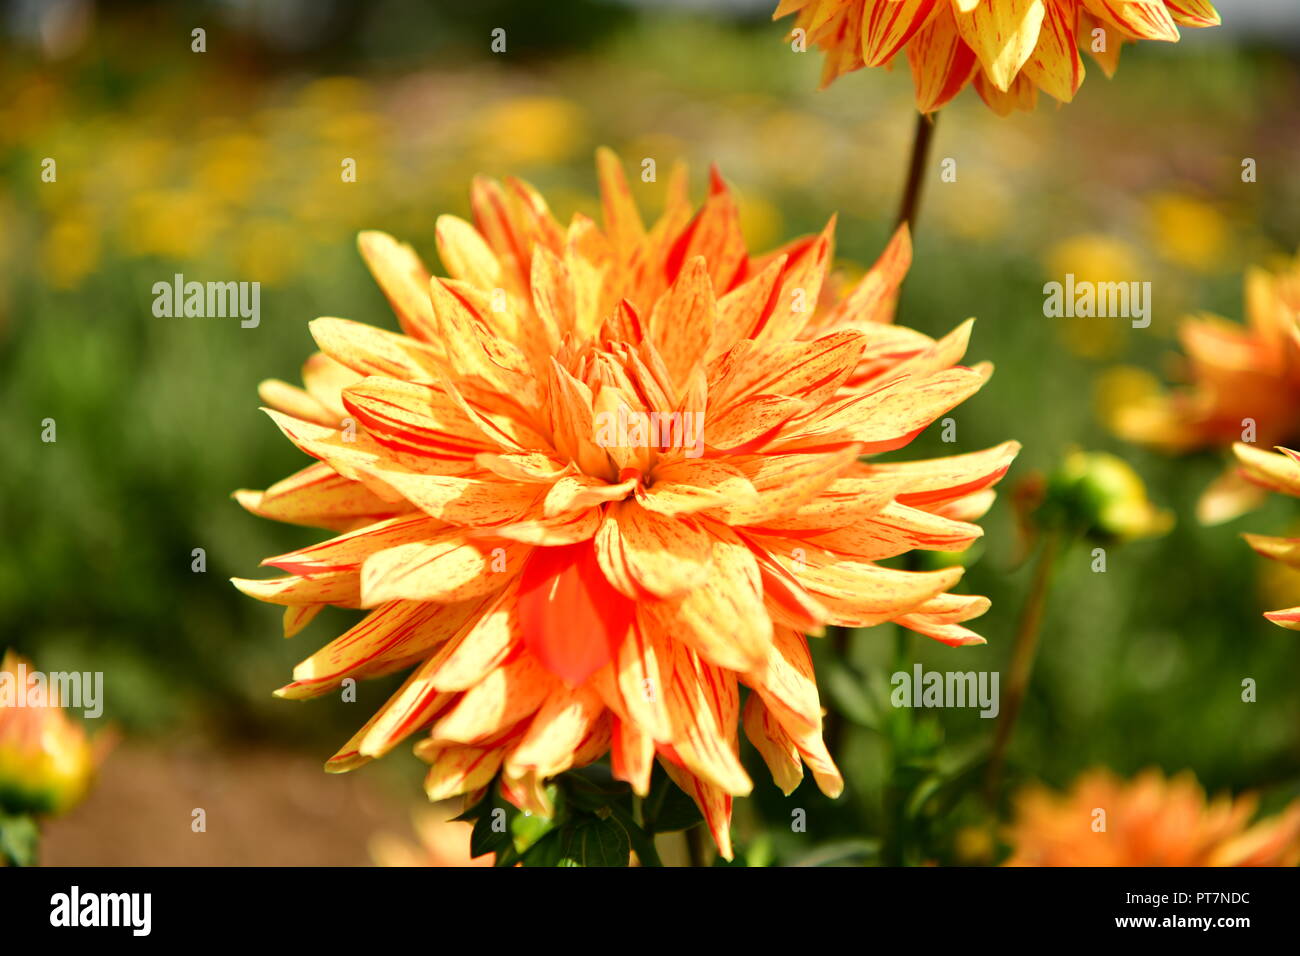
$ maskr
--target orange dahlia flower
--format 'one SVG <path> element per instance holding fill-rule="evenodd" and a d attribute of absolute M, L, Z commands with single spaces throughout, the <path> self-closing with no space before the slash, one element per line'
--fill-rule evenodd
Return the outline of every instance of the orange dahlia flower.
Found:
<path fill-rule="evenodd" d="M 1244 479 L 1258 487 L 1300 497 L 1300 453 L 1286 448 L 1278 448 L 1279 453 L 1270 452 L 1247 444 L 1237 443 L 1234 447 L 1234 452 L 1241 467 L 1241 474 Z M 1252 548 L 1265 557 L 1280 561 L 1293 568 L 1300 568 L 1300 539 L 1247 534 L 1245 538 Z M 1300 630 L 1300 606 L 1264 613 L 1266 618 L 1287 629 Z"/>
<path fill-rule="evenodd" d="M 1219 16 L 1208 0 L 781 0 L 773 19 L 798 12 L 796 27 L 805 30 L 807 40 L 827 53 L 822 78 L 823 88 L 841 75 L 865 67 L 887 66 L 904 49 L 912 72 L 918 109 L 926 113 L 939 109 L 971 82 L 985 103 L 1001 115 L 1035 106 L 1038 88 L 1064 103 L 1072 100 L 1086 73 L 1078 47 L 1086 48 L 1108 76 L 1114 75 L 1122 43 L 1143 40 L 1178 41 L 1178 26 L 1205 27 L 1218 25 Z"/>
<path fill-rule="evenodd" d="M 1111 427 L 1123 438 L 1173 452 L 1186 452 L 1203 448 L 1225 448 L 1244 440 L 1269 445 L 1300 443 L 1300 261 L 1300 257 L 1277 273 L 1252 268 L 1245 277 L 1246 326 L 1210 314 L 1187 318 L 1181 324 L 1179 335 L 1186 357 L 1187 388 L 1168 395 L 1153 389 L 1118 403 L 1109 414 Z M 1243 480 L 1235 469 L 1230 469 L 1205 491 L 1198 505 L 1198 516 L 1206 523 L 1230 520 L 1257 504 L 1263 495 L 1257 486 Z"/>
<path fill-rule="evenodd" d="M 724 856 L 732 798 L 752 788 L 737 756 L 742 684 L 750 689 L 742 723 L 784 790 L 797 786 L 805 762 L 824 791 L 837 795 L 843 782 L 821 738 L 822 712 L 805 637 L 829 624 L 867 626 L 893 621 L 953 646 L 983 641 L 961 624 L 987 609 L 986 598 L 952 593 L 961 568 L 915 574 L 876 563 L 914 549 L 954 550 L 968 546 L 1018 445 L 929 461 L 864 464 L 859 456 L 903 447 L 933 420 L 979 390 L 991 369 L 957 365 L 968 343 L 969 321 L 939 341 L 888 322 L 911 251 L 905 229 L 846 297 L 821 303 L 834 227 L 755 258 L 744 248 L 733 197 L 715 172 L 708 201 L 692 215 L 682 168 L 674 172 L 662 218 L 645 229 L 616 157 L 598 154 L 604 229 L 581 214 L 562 227 L 531 186 L 478 179 L 471 188 L 475 225 L 446 215 L 437 222 L 438 251 L 450 278 L 431 278 L 413 251 L 381 233 L 362 234 L 360 250 L 397 313 L 403 335 L 333 317 L 311 323 L 320 353 L 304 366 L 305 391 L 276 381 L 262 386 L 269 413 L 289 439 L 318 462 L 263 492 L 238 491 L 239 502 L 257 515 L 341 532 L 326 542 L 265 560 L 288 576 L 236 584 L 249 595 L 286 606 L 285 629 L 293 634 L 325 604 L 371 610 L 358 625 L 299 664 L 281 697 L 306 698 L 328 693 L 343 681 L 414 668 L 404 685 L 326 766 L 338 771 L 354 768 L 425 728 L 417 753 L 432 765 L 425 786 L 432 800 L 479 790 L 498 777 L 506 799 L 549 816 L 545 779 L 610 753 L 613 773 L 644 795 L 655 758 L 698 803 Z"/>
<path fill-rule="evenodd" d="M 1102 768 L 1083 774 L 1067 794 L 1058 794 L 1038 785 L 1026 789 L 1017 796 L 1015 816 L 1007 837 L 1015 849 L 1006 866 L 1294 866 L 1300 862 L 1300 799 L 1292 803 L 1281 814 L 1250 825 L 1258 803 L 1253 795 L 1223 796 L 1207 802 L 1206 793 L 1189 771 L 1167 779 L 1159 770 L 1148 770 L 1127 782 Z"/>

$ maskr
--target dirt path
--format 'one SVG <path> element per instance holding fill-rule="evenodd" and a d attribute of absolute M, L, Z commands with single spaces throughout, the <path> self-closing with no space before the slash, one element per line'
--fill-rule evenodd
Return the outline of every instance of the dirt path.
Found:
<path fill-rule="evenodd" d="M 320 763 L 293 752 L 192 750 L 181 753 L 122 741 L 110 754 L 88 799 L 68 816 L 47 825 L 41 859 L 47 865 L 175 865 L 188 866 L 371 865 L 368 842 L 379 831 L 413 838 L 409 814 L 421 799 L 414 789 L 408 802 L 384 789 L 387 781 L 362 772 L 339 776 L 324 774 Z M 191 830 L 195 808 L 206 811 L 206 833 Z"/>

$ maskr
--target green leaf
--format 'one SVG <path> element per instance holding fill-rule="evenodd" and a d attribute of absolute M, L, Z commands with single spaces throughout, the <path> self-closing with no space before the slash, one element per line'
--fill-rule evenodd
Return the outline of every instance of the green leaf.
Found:
<path fill-rule="evenodd" d="M 513 849 L 511 818 L 513 808 L 490 806 L 476 819 L 471 835 L 471 857 L 477 857 L 490 853 L 502 853 L 508 849 Z"/>
<path fill-rule="evenodd" d="M 0 813 L 0 863 L 15 866 L 35 866 L 38 860 L 39 830 L 35 821 L 31 816 L 25 815 L 10 816 Z"/>
<path fill-rule="evenodd" d="M 825 686 L 828 698 L 839 713 L 858 725 L 875 730 L 879 730 L 880 722 L 877 708 L 867 688 L 865 679 L 850 667 L 838 660 L 830 660 L 829 666 L 819 669 L 819 676 L 825 671 Z"/>
<path fill-rule="evenodd" d="M 865 865 L 877 861 L 880 853 L 880 841 L 865 839 L 850 839 L 823 845 L 793 864 L 794 866 L 817 867 Z"/>
<path fill-rule="evenodd" d="M 576 826 L 571 837 L 571 855 L 585 866 L 628 867 L 631 847 L 628 834 L 617 820 L 612 817 L 606 819 L 592 818 Z"/>
<path fill-rule="evenodd" d="M 633 807 L 633 795 L 630 787 L 627 783 L 613 779 L 608 767 L 601 764 L 594 764 L 579 770 L 567 773 L 561 777 L 567 797 L 574 808 L 587 813 L 594 813 L 603 809 L 616 807 L 630 813 Z"/>
<path fill-rule="evenodd" d="M 521 861 L 524 867 L 546 867 L 571 866 L 577 864 L 567 853 L 566 827 L 558 827 L 546 833 L 521 856 Z"/>
<path fill-rule="evenodd" d="M 628 835 L 634 850 L 642 867 L 662 867 L 663 864 L 654 841 L 654 836 L 630 820 L 620 816 L 619 819 Z"/>
<path fill-rule="evenodd" d="M 604 819 L 594 816 L 584 816 L 548 831 L 521 856 L 525 867 L 583 866 L 588 867 L 625 867 L 629 865 L 631 846 L 628 834 L 613 815 Z"/>

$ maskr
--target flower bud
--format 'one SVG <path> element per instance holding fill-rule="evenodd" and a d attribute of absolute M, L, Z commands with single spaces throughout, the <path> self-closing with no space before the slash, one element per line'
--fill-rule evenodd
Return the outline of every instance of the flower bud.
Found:
<path fill-rule="evenodd" d="M 82 729 L 65 715 L 53 693 L 39 687 L 27 661 L 10 651 L 0 664 L 0 811 L 12 814 L 59 814 L 71 808 L 85 795 L 94 773 L 96 763 L 90 743 Z"/>
<path fill-rule="evenodd" d="M 1048 480 L 1042 512 L 1091 537 L 1120 541 L 1163 535 L 1173 526 L 1173 513 L 1156 508 L 1149 499 L 1143 481 L 1127 462 L 1112 454 L 1076 450 L 1068 453 L 1063 463 Z"/>

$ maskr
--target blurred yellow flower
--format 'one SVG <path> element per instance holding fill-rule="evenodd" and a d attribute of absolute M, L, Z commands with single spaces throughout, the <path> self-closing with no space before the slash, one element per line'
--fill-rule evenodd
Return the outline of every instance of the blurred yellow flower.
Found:
<path fill-rule="evenodd" d="M 153 255 L 178 260 L 196 260 L 206 251 L 212 238 L 225 220 L 212 198 L 197 190 L 175 189 L 157 189 L 136 194 L 129 200 L 124 239 L 128 251 L 138 255 Z"/>
<path fill-rule="evenodd" d="M 962 865 L 971 866 L 986 865 L 994 860 L 996 848 L 994 835 L 987 826 L 969 825 L 958 830 L 955 835 L 953 851 L 956 858 Z"/>
<path fill-rule="evenodd" d="M 0 107 L 0 146 L 10 146 L 37 141 L 50 123 L 60 114 L 62 92 L 55 83 L 46 77 L 33 78 L 30 74 L 16 90 L 12 89 L 7 92 L 4 105 Z"/>
<path fill-rule="evenodd" d="M 298 94 L 297 105 L 304 110 L 332 114 L 357 108 L 364 104 L 369 95 L 369 86 L 361 79 L 350 76 L 320 77 L 305 85 Z"/>
<path fill-rule="evenodd" d="M 1134 281 L 1144 273 L 1141 255 L 1135 247 L 1121 239 L 1097 233 L 1086 233 L 1069 237 L 1051 246 L 1045 256 L 1045 264 L 1049 275 L 1058 282 L 1071 273 L 1077 282 L 1087 282 L 1099 287 L 1102 283 Z M 1087 317 L 1072 316 L 1057 319 L 1064 343 L 1073 353 L 1086 358 L 1104 358 L 1115 354 L 1122 343 L 1124 324 Z"/>
<path fill-rule="evenodd" d="M 1162 387 L 1158 378 L 1146 369 L 1134 366 L 1121 365 L 1109 368 L 1098 376 L 1095 392 L 1095 403 L 1099 419 L 1109 427 L 1115 429 L 1115 423 L 1133 410 L 1159 399 Z"/>
<path fill-rule="evenodd" d="M 563 162 L 585 148 L 587 135 L 585 115 L 575 103 L 558 97 L 529 96 L 507 99 L 485 108 L 478 123 L 478 137 L 483 149 L 490 153 L 492 160 L 506 164 L 542 164 Z"/>
<path fill-rule="evenodd" d="M 40 683 L 30 663 L 9 650 L 0 663 L 0 811 L 12 814 L 57 814 L 65 812 L 82 799 L 90 785 L 96 764 L 91 746 L 80 726 L 69 719 L 60 708 L 56 689 Z"/>
<path fill-rule="evenodd" d="M 262 179 L 269 160 L 267 146 L 256 137 L 246 133 L 231 133 L 206 140 L 200 145 L 198 162 L 194 176 L 195 188 L 204 194 L 231 203 L 240 203 L 249 199 L 257 183 Z"/>
<path fill-rule="evenodd" d="M 1294 866 L 1300 862 L 1300 799 L 1292 803 L 1280 814 L 1250 825 L 1258 802 L 1254 796 L 1220 797 L 1210 801 L 1190 771 L 1168 778 L 1158 770 L 1149 770 L 1126 782 L 1107 769 L 1099 769 L 1083 774 L 1068 793 L 1058 794 L 1036 784 L 1018 794 L 1014 820 L 1006 837 L 1015 849 L 1006 866 Z"/>
<path fill-rule="evenodd" d="M 115 190 L 125 195 L 156 186 L 166 176 L 171 165 L 178 162 L 178 149 L 175 140 L 132 129 L 122 133 L 107 144 L 97 164 L 102 168 L 102 181 L 113 184 Z"/>
<path fill-rule="evenodd" d="M 1164 257 L 1180 266 L 1200 271 L 1210 270 L 1221 262 L 1229 237 L 1228 225 L 1222 213 L 1212 204 L 1192 196 L 1178 193 L 1161 193 L 1148 199 L 1152 230 L 1156 246 Z"/>
<path fill-rule="evenodd" d="M 294 273 L 302 262 L 297 230 L 286 221 L 268 218 L 257 218 L 242 224 L 238 230 L 235 251 L 235 265 L 241 277 L 268 285 L 278 284 Z"/>
<path fill-rule="evenodd" d="M 66 216 L 55 221 L 45 236 L 41 246 L 41 266 L 44 277 L 51 287 L 63 290 L 75 288 L 98 267 L 101 255 L 101 242 L 98 228 L 91 220 L 87 210 L 81 208 L 74 215 Z"/>
<path fill-rule="evenodd" d="M 1083 233 L 1067 238 L 1052 245 L 1044 258 L 1050 273 L 1056 276 L 1073 273 L 1077 280 L 1097 283 L 1111 281 L 1128 281 L 1141 271 L 1142 264 L 1139 252 L 1133 245 L 1121 239 L 1097 233 Z"/>

